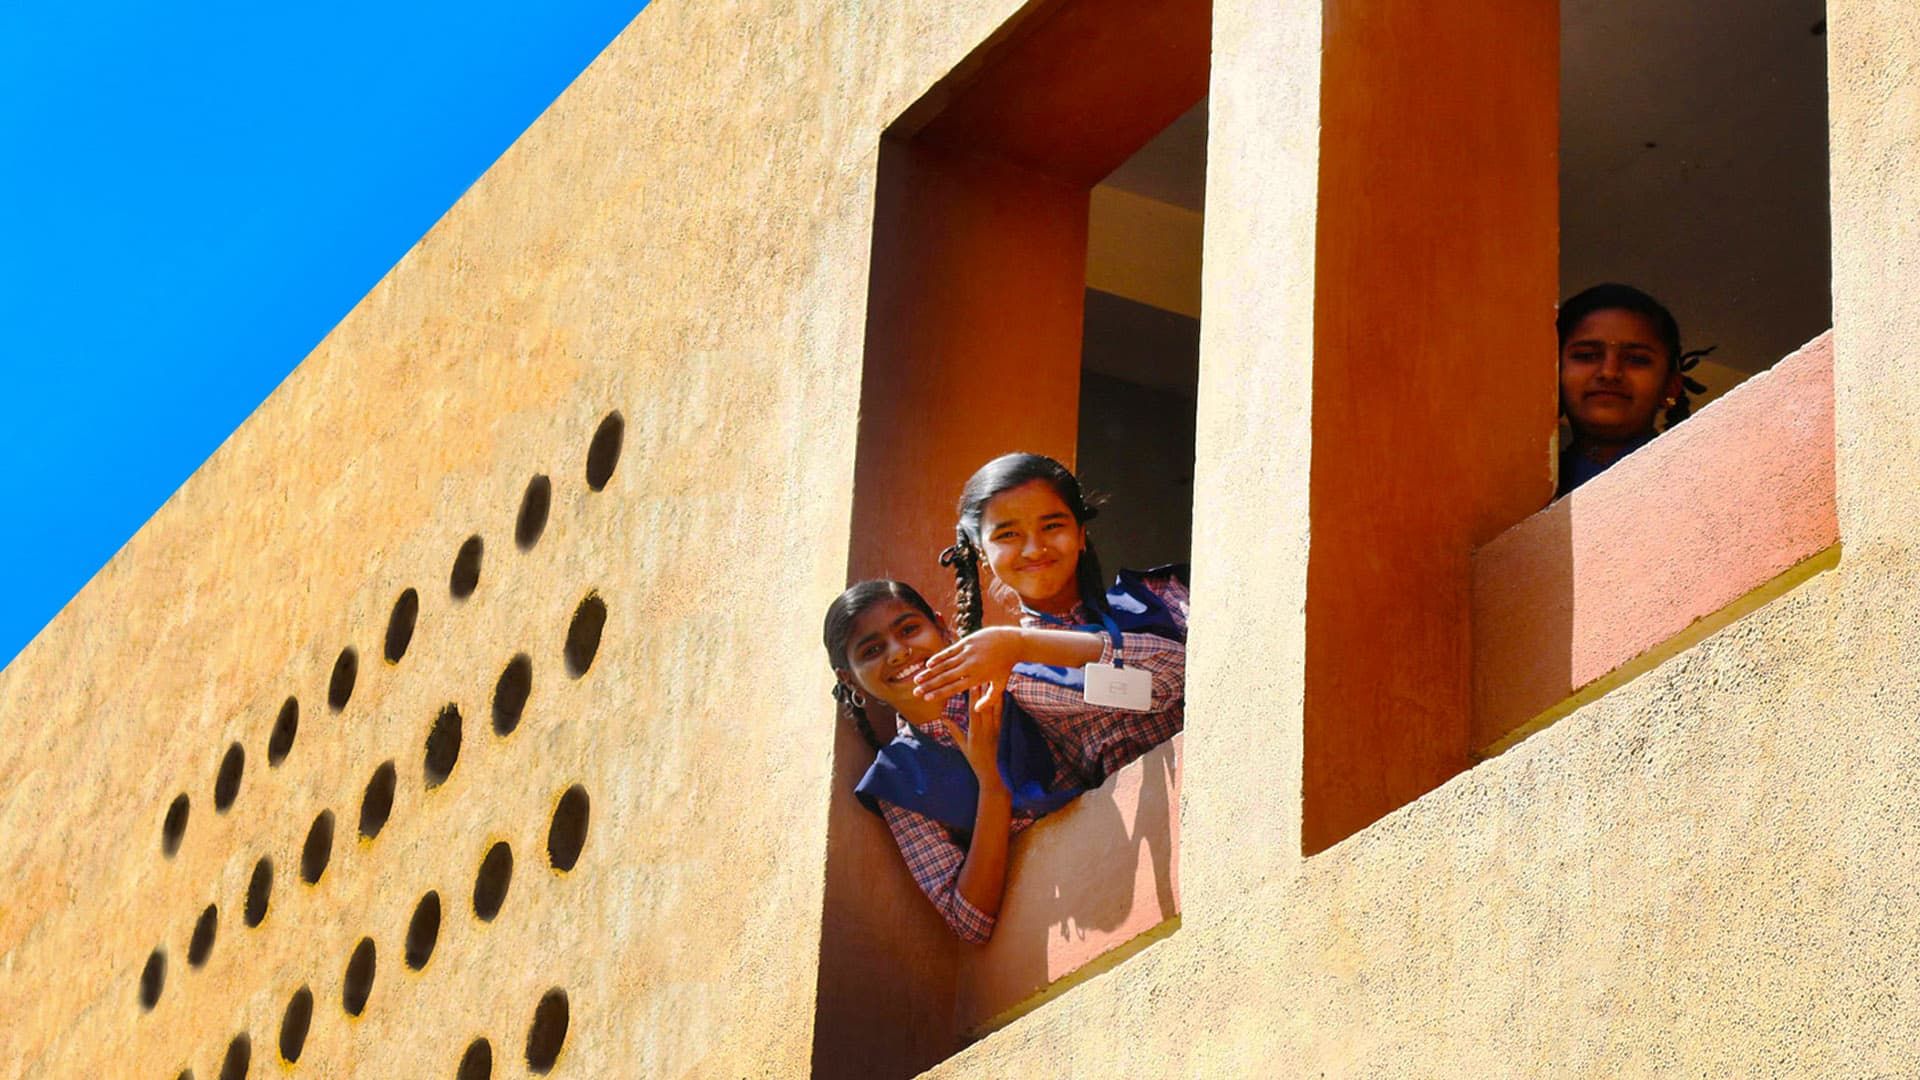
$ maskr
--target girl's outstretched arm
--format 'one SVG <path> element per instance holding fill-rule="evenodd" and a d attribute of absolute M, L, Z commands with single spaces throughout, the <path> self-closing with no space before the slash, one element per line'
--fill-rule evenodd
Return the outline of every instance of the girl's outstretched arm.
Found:
<path fill-rule="evenodd" d="M 1074 630 L 1001 626 L 984 628 L 962 638 L 929 659 L 915 678 L 915 694 L 926 700 L 941 700 L 962 692 L 988 687 L 1004 688 L 1014 665 L 1022 662 L 1061 667 L 1080 667 L 1100 660 L 1108 646 L 1103 634 Z"/>

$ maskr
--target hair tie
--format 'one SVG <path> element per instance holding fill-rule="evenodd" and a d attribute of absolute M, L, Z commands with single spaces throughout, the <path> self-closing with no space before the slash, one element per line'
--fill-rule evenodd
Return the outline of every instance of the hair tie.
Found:
<path fill-rule="evenodd" d="M 1691 393 L 1700 394 L 1707 392 L 1705 385 L 1688 375 L 1699 363 L 1701 359 L 1713 353 L 1718 345 L 1683 353 L 1675 367 L 1681 376 L 1684 385 Z"/>

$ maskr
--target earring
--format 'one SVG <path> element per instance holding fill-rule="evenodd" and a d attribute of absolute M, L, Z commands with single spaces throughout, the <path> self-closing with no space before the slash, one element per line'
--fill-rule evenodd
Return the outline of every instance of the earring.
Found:
<path fill-rule="evenodd" d="M 1677 399 L 1674 397 L 1667 397 L 1664 402 L 1665 406 L 1670 408 L 1676 404 Z"/>
<path fill-rule="evenodd" d="M 852 687 L 848 687 L 847 690 L 848 701 L 854 708 L 864 710 L 868 703 L 864 695 Z"/>

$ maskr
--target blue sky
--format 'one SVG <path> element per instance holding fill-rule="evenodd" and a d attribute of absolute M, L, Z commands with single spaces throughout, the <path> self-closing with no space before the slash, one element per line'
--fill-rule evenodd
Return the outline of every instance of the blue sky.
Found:
<path fill-rule="evenodd" d="M 351 0 L 317 9 L 217 1 L 172 5 L 46 1 L 0 5 L 0 237 L 0 473 L 9 487 L 0 524 L 0 665 L 9 662 L 385 272 L 635 16 L 645 0 L 551 0 L 539 5 L 482 0 L 375 3 Z"/>

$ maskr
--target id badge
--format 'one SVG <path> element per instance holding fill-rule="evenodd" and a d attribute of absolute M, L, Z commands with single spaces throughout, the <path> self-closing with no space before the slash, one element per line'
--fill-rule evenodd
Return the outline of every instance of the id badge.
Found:
<path fill-rule="evenodd" d="M 1090 663 L 1084 666 L 1085 679 L 1083 697 L 1086 704 L 1139 712 L 1149 711 L 1152 707 L 1152 681 L 1149 672 L 1136 668 L 1120 668 L 1101 663 Z"/>

